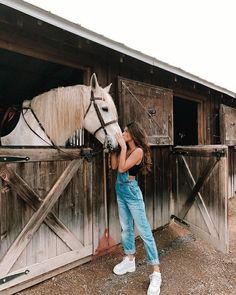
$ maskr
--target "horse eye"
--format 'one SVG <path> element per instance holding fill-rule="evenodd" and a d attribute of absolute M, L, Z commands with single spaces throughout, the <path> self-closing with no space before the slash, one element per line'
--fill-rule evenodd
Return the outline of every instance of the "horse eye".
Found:
<path fill-rule="evenodd" d="M 102 110 L 106 112 L 108 112 L 108 107 L 102 107 Z"/>

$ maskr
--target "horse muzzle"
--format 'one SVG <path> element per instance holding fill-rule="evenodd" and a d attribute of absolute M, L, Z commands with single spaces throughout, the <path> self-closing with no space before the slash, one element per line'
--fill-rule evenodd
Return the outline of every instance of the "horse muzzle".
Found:
<path fill-rule="evenodd" d="M 117 144 L 115 146 L 112 140 L 109 136 L 107 136 L 105 137 L 104 146 L 104 151 L 108 153 L 114 151 L 116 151 L 118 147 Z"/>

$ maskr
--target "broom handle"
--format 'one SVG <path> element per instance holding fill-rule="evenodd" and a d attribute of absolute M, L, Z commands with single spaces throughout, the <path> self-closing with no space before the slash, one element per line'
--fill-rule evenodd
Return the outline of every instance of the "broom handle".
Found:
<path fill-rule="evenodd" d="M 103 189 L 104 193 L 104 206 L 105 222 L 105 230 L 108 229 L 108 220 L 107 203 L 107 179 L 106 174 L 107 176 L 106 171 L 106 155 L 104 149 L 103 152 L 103 181 L 104 191 Z"/>

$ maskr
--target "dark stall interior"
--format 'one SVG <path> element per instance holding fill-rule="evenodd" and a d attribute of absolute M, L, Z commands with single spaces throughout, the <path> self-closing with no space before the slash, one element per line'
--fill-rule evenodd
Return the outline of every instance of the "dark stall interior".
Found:
<path fill-rule="evenodd" d="M 198 111 L 198 105 L 196 102 L 183 99 L 179 97 L 174 97 L 173 105 L 174 113 L 174 145 L 197 145 L 198 143 L 198 124 L 197 120 L 198 116 L 197 109 Z"/>
<path fill-rule="evenodd" d="M 0 49 L 0 107 L 4 107 L 21 104 L 23 100 L 30 99 L 39 94 L 60 86 L 70 86 L 78 84 L 83 84 L 83 70 L 81 70 L 39 59 L 13 52 L 4 49 Z"/>
<path fill-rule="evenodd" d="M 78 84 L 84 84 L 83 78 L 84 76 L 84 71 L 79 69 L 28 56 L 0 48 L 0 136 L 4 136 L 10 133 L 15 127 L 18 121 L 20 113 L 16 111 L 22 104 L 23 100 L 29 100 L 38 95 L 57 87 L 66 86 L 72 86 Z M 85 137 L 89 137 L 87 133 Z"/>

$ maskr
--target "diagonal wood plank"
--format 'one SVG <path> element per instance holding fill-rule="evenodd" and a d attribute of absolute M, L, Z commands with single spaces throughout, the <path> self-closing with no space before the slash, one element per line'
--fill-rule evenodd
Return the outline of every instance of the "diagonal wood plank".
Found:
<path fill-rule="evenodd" d="M 201 192 L 198 192 L 195 199 L 199 209 L 208 228 L 210 233 L 213 237 L 217 237 L 219 236 L 215 226 L 208 212 L 207 208 L 203 199 L 200 193 Z M 187 180 L 192 190 L 196 183 L 188 165 L 186 160 L 184 156 L 180 156 L 180 158 L 183 162 L 184 165 L 186 169 L 185 171 L 187 172 Z"/>
<path fill-rule="evenodd" d="M 35 211 L 38 210 L 42 203 L 43 202 L 39 195 L 11 168 L 11 165 L 7 164 L 9 165 L 4 165 L 0 167 L 0 176 L 17 194 L 19 196 Z M 84 246 L 81 243 L 67 227 L 56 217 L 54 213 L 50 212 L 47 216 L 44 221 L 55 234 L 72 250 L 76 250 Z"/>
<path fill-rule="evenodd" d="M 78 169 L 81 163 L 81 160 L 72 160 L 69 164 L 46 196 L 41 205 L 39 209 L 35 212 L 19 235 L 10 247 L 5 255 L 2 259 L 0 263 L 0 272 L 1 276 L 6 275 L 10 270 L 16 260 L 22 252 L 32 238 L 34 234 L 38 229 L 41 224 L 44 220 L 70 181 Z"/>
<path fill-rule="evenodd" d="M 208 178 L 213 170 L 216 164 L 219 160 L 219 158 L 211 157 L 213 158 L 210 158 L 205 168 L 201 174 L 200 172 L 200 175 L 191 192 L 181 210 L 179 214 L 178 214 L 180 219 L 184 219 L 194 202 L 197 194 L 200 190 L 204 183 Z"/>

